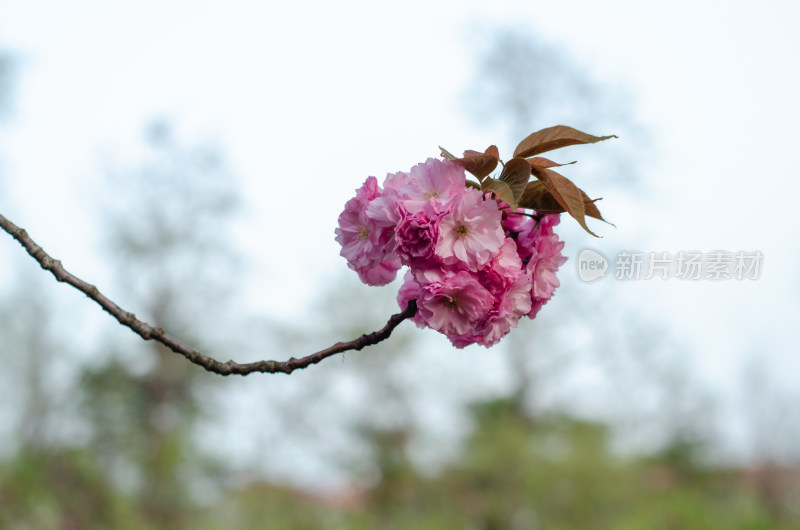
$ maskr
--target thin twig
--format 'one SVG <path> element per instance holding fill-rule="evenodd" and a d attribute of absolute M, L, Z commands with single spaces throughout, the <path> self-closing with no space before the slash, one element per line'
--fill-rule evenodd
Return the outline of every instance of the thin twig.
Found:
<path fill-rule="evenodd" d="M 301 358 L 291 358 L 285 361 L 265 360 L 242 364 L 232 361 L 220 362 L 183 343 L 170 335 L 161 328 L 157 328 L 137 318 L 133 313 L 126 311 L 100 292 L 97 287 L 84 281 L 70 273 L 63 267 L 60 261 L 52 258 L 22 229 L 0 214 L 0 227 L 18 241 L 43 269 L 50 271 L 59 282 L 67 283 L 82 292 L 98 304 L 121 324 L 129 328 L 145 340 L 154 340 L 164 345 L 193 363 L 201 366 L 207 370 L 222 375 L 247 375 L 254 372 L 267 373 L 290 373 L 321 361 L 326 358 L 350 350 L 360 350 L 367 346 L 376 344 L 388 338 L 396 326 L 405 319 L 413 317 L 417 310 L 416 301 L 412 299 L 402 312 L 392 315 L 382 329 L 346 342 L 339 342 L 328 348 Z"/>

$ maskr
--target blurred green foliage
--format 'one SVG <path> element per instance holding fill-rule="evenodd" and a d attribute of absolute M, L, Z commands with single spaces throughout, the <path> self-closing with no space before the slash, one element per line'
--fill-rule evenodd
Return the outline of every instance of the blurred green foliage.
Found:
<path fill-rule="evenodd" d="M 741 470 L 678 465 L 671 454 L 627 458 L 611 452 L 608 431 L 603 425 L 562 415 L 529 419 L 513 400 L 498 400 L 479 404 L 473 410 L 476 427 L 458 460 L 435 477 L 427 477 L 407 459 L 403 432 L 365 433 L 374 447 L 380 478 L 371 488 L 350 487 L 323 496 L 267 483 L 252 483 L 236 488 L 223 488 L 212 501 L 200 502 L 178 492 L 161 492 L 173 513 L 169 520 L 142 509 L 139 498 L 119 487 L 100 464 L 96 453 L 89 449 L 34 454 L 24 450 L 0 466 L 0 528 L 194 528 L 198 529 L 257 528 L 272 529 L 361 528 L 576 529 L 800 529 L 797 491 L 766 487 Z"/>

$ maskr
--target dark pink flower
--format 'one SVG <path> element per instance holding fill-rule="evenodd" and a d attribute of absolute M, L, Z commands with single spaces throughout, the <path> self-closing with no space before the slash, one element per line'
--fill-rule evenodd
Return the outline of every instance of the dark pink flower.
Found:
<path fill-rule="evenodd" d="M 402 209 L 401 219 L 397 224 L 395 229 L 396 247 L 396 253 L 404 264 L 412 266 L 421 262 L 429 262 L 435 259 L 434 250 L 438 237 L 441 214 L 436 212 L 432 206 L 426 205 L 421 209 L 415 212 L 409 212 Z"/>
<path fill-rule="evenodd" d="M 526 266 L 531 275 L 533 284 L 531 289 L 532 307 L 528 317 L 534 318 L 540 307 L 551 298 L 560 283 L 556 275 L 557 270 L 568 260 L 561 252 L 564 244 L 553 231 L 553 227 L 559 222 L 559 215 L 544 215 L 536 226 L 525 239 L 529 241 L 531 255 Z"/>
<path fill-rule="evenodd" d="M 421 284 L 421 290 L 420 297 L 417 301 L 421 317 L 430 327 L 447 335 L 463 335 L 471 330 L 479 323 L 492 307 L 493 299 L 492 294 L 482 286 L 475 275 L 466 271 L 453 272 L 447 271 L 440 275 L 439 280 Z"/>
<path fill-rule="evenodd" d="M 419 300 L 422 291 L 420 285 L 415 280 L 411 270 L 408 270 L 405 275 L 403 284 L 398 291 L 397 300 L 401 309 L 405 309 L 409 301 L 414 300 Z M 410 319 L 420 328 L 424 328 L 428 326 L 422 318 L 419 311 Z"/>

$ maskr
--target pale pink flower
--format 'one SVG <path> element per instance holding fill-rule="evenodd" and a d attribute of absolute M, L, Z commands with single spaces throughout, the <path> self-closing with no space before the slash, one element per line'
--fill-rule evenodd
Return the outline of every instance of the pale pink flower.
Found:
<path fill-rule="evenodd" d="M 392 179 L 391 187 L 402 200 L 403 204 L 407 211 L 412 212 L 418 211 L 429 205 L 438 210 L 462 195 L 465 190 L 466 175 L 463 167 L 451 161 L 429 158 L 425 162 L 412 167 L 407 179 L 396 177 Z"/>
<path fill-rule="evenodd" d="M 369 203 L 366 210 L 366 215 L 377 226 L 384 228 L 390 227 L 393 230 L 400 218 L 400 213 L 397 202 L 393 196 L 382 195 L 376 198 Z"/>
<path fill-rule="evenodd" d="M 361 277 L 374 278 L 382 282 L 386 276 L 385 272 L 378 276 L 375 272 L 367 274 L 371 269 L 378 266 L 384 261 L 396 259 L 393 253 L 395 242 L 393 235 L 393 222 L 389 219 L 376 219 L 369 216 L 368 211 L 370 204 L 381 197 L 381 191 L 377 184 L 375 177 L 369 177 L 362 186 L 356 192 L 356 196 L 348 201 L 338 220 L 339 227 L 335 229 L 336 239 L 342 247 L 340 254 L 347 259 L 349 268 L 357 271 Z"/>
<path fill-rule="evenodd" d="M 502 214 L 494 200 L 486 199 L 481 192 L 473 188 L 469 188 L 453 206 L 451 211 L 443 216 L 439 229 L 439 237 L 434 251 L 448 265 L 460 264 L 471 271 L 477 271 L 497 253 L 505 238 L 500 221 Z"/>
<path fill-rule="evenodd" d="M 368 203 L 382 194 L 382 190 L 379 186 L 375 177 L 369 176 L 365 181 L 361 188 L 356 190 L 356 198 L 365 203 Z"/>
<path fill-rule="evenodd" d="M 362 267 L 370 265 L 373 261 L 381 261 L 384 256 L 384 243 L 381 239 L 381 231 L 379 226 L 366 215 L 366 205 L 356 197 L 346 203 L 345 208 L 338 220 L 339 226 L 335 229 L 336 239 L 342 247 L 340 254 L 354 267 Z"/>
<path fill-rule="evenodd" d="M 383 182 L 384 194 L 397 197 L 402 197 L 402 190 L 409 185 L 409 174 L 404 172 L 398 172 L 393 174 L 387 174 Z"/>

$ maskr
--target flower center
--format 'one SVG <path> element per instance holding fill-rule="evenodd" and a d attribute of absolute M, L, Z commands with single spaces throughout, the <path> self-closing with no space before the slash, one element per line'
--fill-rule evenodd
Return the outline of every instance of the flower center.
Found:
<path fill-rule="evenodd" d="M 446 303 L 450 310 L 457 310 L 459 307 L 459 301 L 457 297 L 453 295 L 451 295 L 446 297 Z"/>
<path fill-rule="evenodd" d="M 364 240 L 368 238 L 370 233 L 368 228 L 362 226 L 359 230 L 358 238 L 362 240 Z"/>
<path fill-rule="evenodd" d="M 456 233 L 458 238 L 460 239 L 466 237 L 468 234 L 468 227 L 464 225 L 459 225 L 456 229 Z"/>

